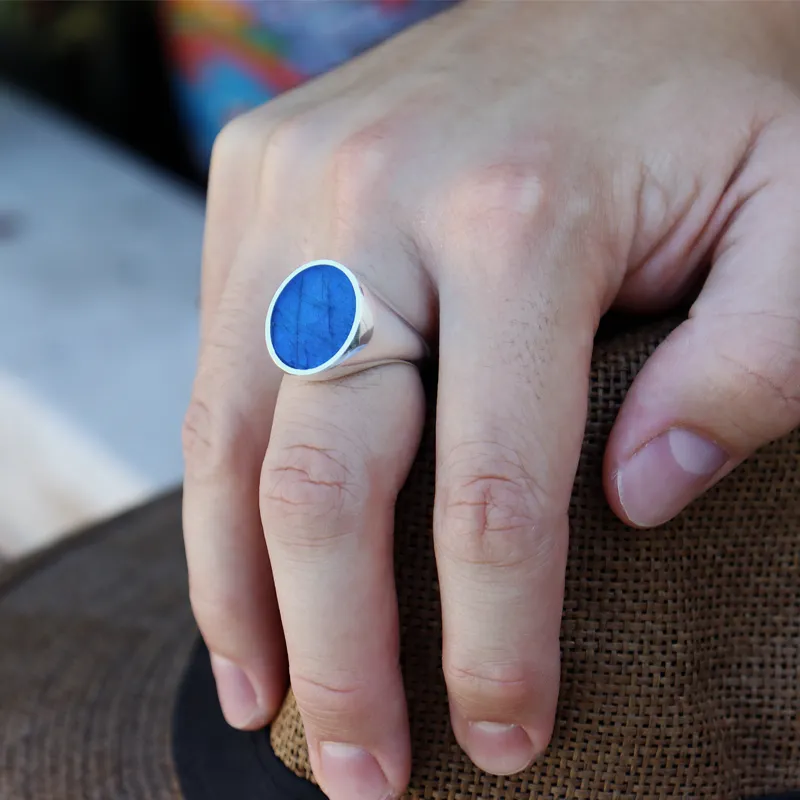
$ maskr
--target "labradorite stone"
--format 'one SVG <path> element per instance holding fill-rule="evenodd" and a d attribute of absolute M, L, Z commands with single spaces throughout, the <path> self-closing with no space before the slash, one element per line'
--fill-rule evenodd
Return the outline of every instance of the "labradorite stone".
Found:
<path fill-rule="evenodd" d="M 270 334 L 273 347 L 278 356 L 286 365 L 299 370 L 310 370 L 322 365 L 335 355 L 347 340 L 353 325 L 356 308 L 356 299 L 354 289 L 347 276 L 337 267 L 331 264 L 322 264 L 310 267 L 297 274 L 283 289 L 274 306 L 271 319 Z"/>

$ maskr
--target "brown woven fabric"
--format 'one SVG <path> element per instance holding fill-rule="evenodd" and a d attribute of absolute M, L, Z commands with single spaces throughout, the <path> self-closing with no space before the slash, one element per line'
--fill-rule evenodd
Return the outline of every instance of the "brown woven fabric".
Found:
<path fill-rule="evenodd" d="M 800 787 L 800 467 L 800 437 L 796 434 L 763 450 L 668 526 L 648 533 L 625 528 L 607 508 L 601 488 L 601 465 L 605 441 L 629 383 L 666 331 L 662 328 L 625 336 L 596 349 L 592 378 L 590 415 L 571 509 L 572 529 L 562 640 L 562 686 L 554 740 L 545 757 L 523 775 L 496 779 L 474 769 L 457 746 L 448 725 L 448 710 L 440 667 L 441 627 L 431 532 L 434 480 L 433 406 L 425 439 L 410 480 L 398 504 L 396 546 L 404 671 L 412 730 L 414 765 L 408 797 L 417 800 L 518 800 L 543 797 L 602 800 L 616 798 L 735 798 Z M 297 774 L 312 779 L 302 727 L 291 695 L 271 731 L 277 755 Z"/>
<path fill-rule="evenodd" d="M 177 800 L 180 796 L 171 760 L 170 721 L 177 687 L 196 633 L 189 608 L 180 530 L 180 496 L 173 495 L 99 529 L 98 535 L 86 534 L 0 577 L 0 799 L 5 800 Z"/>

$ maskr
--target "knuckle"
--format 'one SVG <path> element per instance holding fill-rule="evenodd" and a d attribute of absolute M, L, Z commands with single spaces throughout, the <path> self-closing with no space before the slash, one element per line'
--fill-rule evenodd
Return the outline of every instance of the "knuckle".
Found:
<path fill-rule="evenodd" d="M 184 457 L 187 463 L 194 463 L 199 455 L 204 454 L 212 449 L 212 416 L 209 406 L 199 397 L 193 396 L 184 417 L 182 428 L 182 441 Z"/>
<path fill-rule="evenodd" d="M 204 639 L 211 649 L 220 652 L 231 652 L 231 643 L 236 638 L 237 628 L 236 621 L 252 616 L 244 606 L 243 600 L 238 600 L 233 596 L 228 597 L 220 596 L 198 581 L 190 580 L 189 591 L 190 605 L 195 619 Z"/>
<path fill-rule="evenodd" d="M 478 269 L 488 271 L 495 277 L 500 269 L 506 272 L 508 281 L 518 281 L 521 269 L 530 270 L 530 245 L 536 240 L 537 247 L 553 254 L 575 249 L 578 243 L 592 265 L 596 260 L 605 264 L 612 244 L 606 228 L 603 196 L 608 194 L 607 172 L 598 159 L 593 160 L 584 153 L 580 158 L 581 172 L 577 176 L 576 159 L 569 155 L 579 149 L 565 135 L 565 142 L 558 142 L 554 136 L 540 140 L 535 152 L 523 161 L 494 163 L 466 172 L 434 197 L 446 213 L 433 214 L 441 226 L 443 246 L 457 254 L 463 253 L 464 241 L 469 242 L 481 257 L 472 260 Z M 557 257 L 537 260 L 537 271 L 559 268 Z M 453 263 L 463 264 L 463 258 L 455 257 Z"/>
<path fill-rule="evenodd" d="M 245 421 L 229 409 L 223 410 L 222 404 L 214 402 L 195 392 L 188 406 L 182 425 L 182 446 L 187 476 L 196 479 L 212 478 L 228 472 L 236 472 L 241 464 L 245 463 L 252 448 L 252 438 L 248 433 Z"/>
<path fill-rule="evenodd" d="M 547 563 L 553 537 L 548 535 L 548 524 L 553 515 L 547 509 L 552 506 L 551 500 L 518 460 L 511 455 L 495 454 L 487 458 L 487 452 L 470 450 L 470 454 L 454 453 L 450 468 L 445 470 L 439 494 L 441 498 L 436 520 L 437 544 L 451 559 L 463 563 L 509 568 Z"/>
<path fill-rule="evenodd" d="M 284 162 L 297 163 L 298 159 L 308 154 L 308 147 L 316 130 L 318 136 L 322 125 L 316 124 L 318 115 L 315 111 L 295 111 L 294 113 L 286 114 L 273 120 L 269 127 L 266 135 L 265 154 L 265 161 L 270 165 L 274 163 L 279 164 Z"/>
<path fill-rule="evenodd" d="M 237 155 L 243 143 L 249 141 L 252 134 L 252 127 L 248 122 L 246 114 L 233 119 L 224 125 L 213 141 L 211 156 L 211 169 L 224 164 Z"/>
<path fill-rule="evenodd" d="M 334 206 L 339 216 L 349 217 L 356 212 L 362 212 L 371 203 L 383 184 L 383 180 L 389 171 L 389 167 L 395 148 L 394 144 L 395 138 L 393 126 L 390 122 L 382 120 L 363 127 L 345 137 L 335 149 L 331 157 L 330 174 L 334 195 Z"/>
<path fill-rule="evenodd" d="M 527 706 L 531 693 L 531 684 L 528 672 L 520 661 L 487 662 L 477 666 L 450 662 L 446 659 L 443 666 L 443 670 L 448 691 L 454 702 L 473 716 L 469 711 L 478 712 L 479 709 L 491 709 L 493 714 L 503 715 L 509 713 L 513 716 Z"/>
<path fill-rule="evenodd" d="M 352 677 L 335 679 L 328 677 L 323 678 L 293 671 L 291 675 L 292 690 L 299 709 L 305 721 L 311 723 L 316 729 L 345 731 L 351 734 L 361 720 L 367 720 L 374 711 L 374 698 L 370 697 L 367 685 L 364 681 Z"/>
<path fill-rule="evenodd" d="M 237 163 L 255 145 L 259 144 L 263 135 L 263 123 L 261 119 L 261 113 L 258 109 L 240 115 L 227 122 L 215 138 L 212 148 L 210 164 L 210 174 L 215 175 L 220 169 L 224 169 L 232 163 Z"/>
<path fill-rule="evenodd" d="M 261 196 L 277 203 L 286 188 L 295 185 L 296 181 L 291 177 L 299 164 L 306 162 L 318 151 L 321 141 L 324 141 L 327 117 L 315 108 L 297 109 L 285 110 L 280 114 L 275 113 L 267 123 L 262 123 L 262 151 L 260 161 L 254 167 L 258 176 Z"/>
<path fill-rule="evenodd" d="M 363 507 L 361 481 L 342 450 L 318 445 L 304 444 L 279 447 L 269 452 L 265 463 L 261 486 L 261 504 L 265 514 L 273 513 L 310 518 L 338 518 L 350 516 Z M 335 526 L 323 526 L 332 536 Z"/>
<path fill-rule="evenodd" d="M 720 357 L 728 366 L 730 391 L 745 402 L 740 405 L 750 410 L 755 418 L 748 421 L 746 426 L 759 429 L 776 425 L 780 431 L 789 423 L 794 424 L 800 411 L 800 319 L 775 315 L 765 318 L 761 314 L 760 324 L 742 326 L 748 333 L 747 341 L 728 338 L 719 340 L 718 345 Z"/>
<path fill-rule="evenodd" d="M 452 222 L 451 235 L 463 237 L 464 231 L 478 231 L 482 237 L 487 237 L 490 247 L 517 248 L 526 239 L 531 228 L 544 218 L 550 218 L 555 190 L 551 167 L 546 163 L 512 164 L 500 163 L 481 168 L 466 174 L 452 187 L 448 217 Z"/>

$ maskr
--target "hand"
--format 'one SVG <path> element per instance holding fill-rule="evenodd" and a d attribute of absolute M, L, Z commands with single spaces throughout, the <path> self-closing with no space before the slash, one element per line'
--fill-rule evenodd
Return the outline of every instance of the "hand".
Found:
<path fill-rule="evenodd" d="M 475 763 L 493 774 L 519 771 L 547 746 L 553 724 L 559 683 L 559 632 L 568 531 L 567 508 L 582 440 L 592 339 L 601 315 L 613 305 L 645 312 L 668 307 L 706 276 L 689 318 L 654 354 L 627 396 L 608 445 L 604 476 L 609 503 L 625 522 L 644 527 L 662 524 L 766 441 L 786 433 L 800 422 L 800 16 L 797 5 L 469 3 L 408 32 L 363 58 L 234 122 L 220 135 L 213 157 L 203 271 L 202 352 L 186 425 L 185 527 L 193 609 L 211 653 L 225 715 L 235 727 L 259 728 L 274 715 L 285 693 L 286 665 L 306 727 L 312 767 L 333 800 L 377 800 L 402 793 L 410 771 L 409 733 L 400 671 L 392 554 L 392 509 L 417 447 L 423 416 L 422 388 L 416 369 L 404 364 L 380 367 L 336 382 L 311 384 L 282 376 L 268 360 L 262 329 L 269 300 L 282 279 L 304 261 L 329 257 L 348 265 L 440 349 L 437 494 L 434 532 L 443 606 L 445 673 L 456 737 Z"/>

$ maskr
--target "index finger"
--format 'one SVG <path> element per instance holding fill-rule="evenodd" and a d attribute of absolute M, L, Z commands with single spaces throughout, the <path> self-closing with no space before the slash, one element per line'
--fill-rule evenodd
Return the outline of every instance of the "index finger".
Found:
<path fill-rule="evenodd" d="M 457 739 L 477 766 L 494 774 L 511 774 L 525 768 L 548 744 L 554 722 L 560 675 L 559 636 L 568 541 L 568 506 L 583 434 L 592 339 L 591 314 L 574 314 L 560 288 L 547 286 L 542 275 L 521 260 L 490 275 L 475 265 L 461 270 L 458 285 L 441 287 L 442 325 L 437 443 L 438 461 L 435 524 L 435 541 L 442 600 L 444 639 L 443 665 L 450 698 L 452 723 Z"/>

